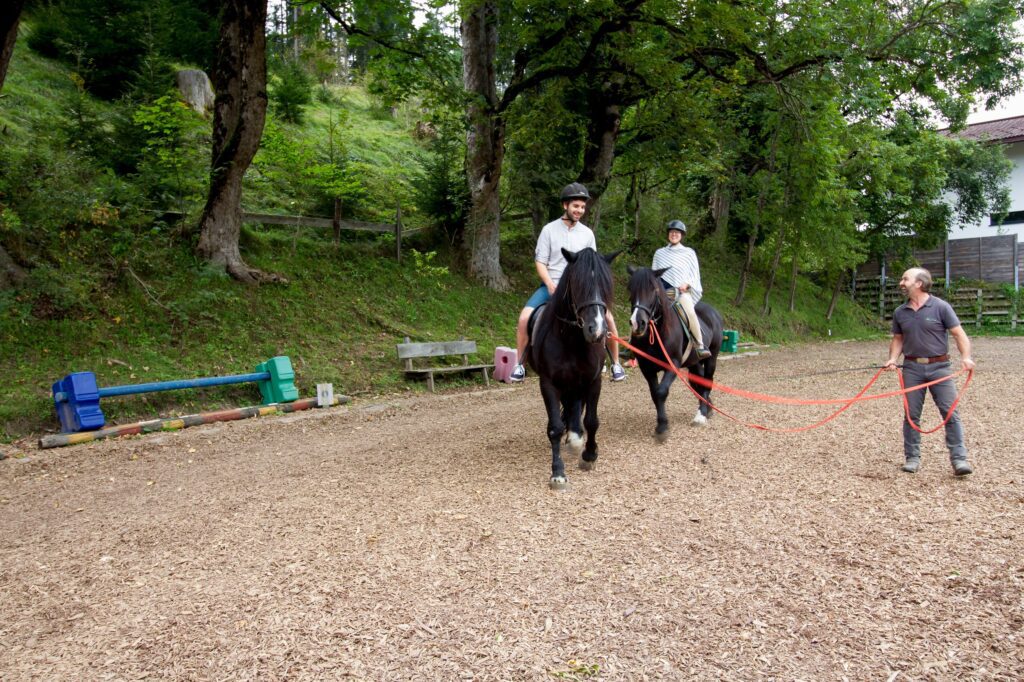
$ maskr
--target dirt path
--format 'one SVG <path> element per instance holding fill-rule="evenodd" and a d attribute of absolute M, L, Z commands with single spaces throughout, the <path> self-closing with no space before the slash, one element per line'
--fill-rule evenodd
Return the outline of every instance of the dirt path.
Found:
<path fill-rule="evenodd" d="M 640 374 L 603 389 L 599 468 L 591 474 L 569 467 L 570 491 L 560 494 L 547 490 L 550 460 L 537 384 L 338 408 L 39 452 L 0 464 L 0 679 L 19 679 L 423 679 L 1006 679 L 1024 679 L 1024 406 L 1024 339 L 979 339 L 975 354 L 980 366 L 963 411 L 974 476 L 953 478 L 940 434 L 925 437 L 923 470 L 916 476 L 901 474 L 900 416 L 895 398 L 862 403 L 824 428 L 802 434 L 764 433 L 715 417 L 705 430 L 687 426 L 696 404 L 677 384 L 668 410 L 674 428 L 666 444 L 653 443 L 654 412 Z M 737 388 L 805 397 L 854 395 L 871 373 L 837 373 L 792 380 L 783 377 L 880 362 L 884 342 L 808 345 L 721 363 L 718 379 Z M 722 395 L 718 404 L 749 419 L 799 426 L 823 415 L 822 409 L 768 407 Z M 878 390 L 895 389 L 895 378 L 887 374 Z M 932 406 L 924 424 L 938 423 Z"/>

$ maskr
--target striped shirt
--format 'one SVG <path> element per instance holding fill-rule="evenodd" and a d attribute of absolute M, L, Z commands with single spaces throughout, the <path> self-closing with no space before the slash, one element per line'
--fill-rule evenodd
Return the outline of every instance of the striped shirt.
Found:
<path fill-rule="evenodd" d="M 684 284 L 689 284 L 691 297 L 695 303 L 701 299 L 703 293 L 702 289 L 698 259 L 695 251 L 691 248 L 679 244 L 672 246 L 665 246 L 656 251 L 653 258 L 652 269 L 670 268 L 662 276 L 663 280 L 673 287 L 677 288 Z"/>

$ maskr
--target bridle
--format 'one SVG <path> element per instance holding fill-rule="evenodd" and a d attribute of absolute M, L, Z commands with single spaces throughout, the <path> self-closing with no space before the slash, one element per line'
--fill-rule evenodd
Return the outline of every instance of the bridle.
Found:
<path fill-rule="evenodd" d="M 594 299 L 582 305 L 577 306 L 574 302 L 570 302 L 575 318 L 574 320 L 570 320 L 560 317 L 558 319 L 571 326 L 575 326 L 581 329 L 585 326 L 582 319 L 582 311 L 592 307 L 600 307 L 602 312 L 606 312 L 607 307 L 603 300 L 599 299 Z"/>
<path fill-rule="evenodd" d="M 647 314 L 649 324 L 656 324 L 661 318 L 662 311 L 660 306 L 657 305 L 657 297 L 655 294 L 655 301 L 650 307 L 644 304 L 636 301 L 633 305 L 633 311 L 639 310 Z"/>

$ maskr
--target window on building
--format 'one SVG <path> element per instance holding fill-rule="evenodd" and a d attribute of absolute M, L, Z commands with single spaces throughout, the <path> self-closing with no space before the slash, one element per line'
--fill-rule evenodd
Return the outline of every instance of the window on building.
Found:
<path fill-rule="evenodd" d="M 1020 210 L 1018 211 L 1012 211 L 1007 213 L 1005 218 L 1002 222 L 1002 225 L 1019 224 L 1024 223 L 1024 210 Z M 990 225 L 997 225 L 996 221 L 990 215 Z"/>

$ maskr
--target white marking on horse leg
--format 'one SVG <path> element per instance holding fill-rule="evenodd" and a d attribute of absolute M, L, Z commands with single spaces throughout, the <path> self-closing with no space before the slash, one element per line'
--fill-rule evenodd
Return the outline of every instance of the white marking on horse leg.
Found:
<path fill-rule="evenodd" d="M 706 417 L 698 410 L 691 423 L 695 426 L 704 426 L 708 421 Z"/>
<path fill-rule="evenodd" d="M 569 429 L 567 437 L 567 447 L 574 457 L 582 453 L 584 446 L 584 438 L 582 434 L 579 434 Z"/>

